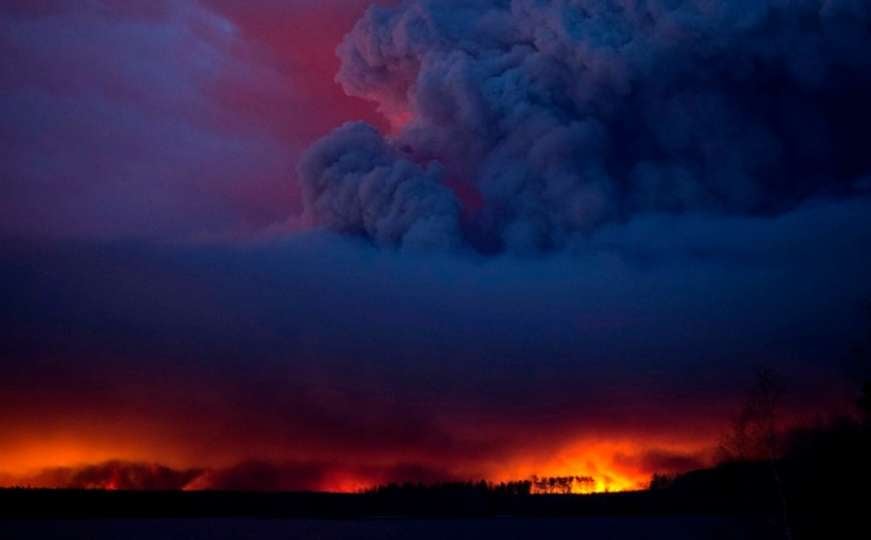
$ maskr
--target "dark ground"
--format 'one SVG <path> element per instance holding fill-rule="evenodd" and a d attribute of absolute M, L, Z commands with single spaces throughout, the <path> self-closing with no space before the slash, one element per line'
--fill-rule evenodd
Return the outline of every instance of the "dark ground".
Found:
<path fill-rule="evenodd" d="M 63 490 L 0 490 L 0 539 L 189 539 L 266 539 L 301 538 L 332 539 L 403 538 L 432 540 L 549 538 L 644 539 L 756 539 L 781 538 L 778 516 L 757 507 L 766 498 L 746 497 L 738 504 L 724 506 L 721 497 L 687 497 L 675 489 L 595 495 L 533 495 L 499 494 L 475 484 L 434 487 L 399 486 L 377 493 L 351 495 L 307 493 L 158 492 L 122 492 Z"/>
<path fill-rule="evenodd" d="M 662 539 L 674 540 L 695 539 L 749 540 L 779 538 L 769 524 L 749 519 L 689 516 L 662 517 L 509 518 L 439 519 L 283 520 L 229 519 L 83 520 L 16 520 L 0 523 L 1 537 L 10 540 L 29 539 L 147 540 L 245 540 L 310 538 L 323 540 L 402 539 L 438 540 L 541 539 L 576 538 L 627 540 Z"/>

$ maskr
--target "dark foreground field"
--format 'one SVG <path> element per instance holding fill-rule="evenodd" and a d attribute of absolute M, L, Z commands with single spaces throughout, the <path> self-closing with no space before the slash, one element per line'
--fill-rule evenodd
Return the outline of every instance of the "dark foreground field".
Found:
<path fill-rule="evenodd" d="M 430 519 L 394 518 L 341 520 L 275 519 L 194 519 L 16 520 L 0 523 L 2 538 L 12 540 L 25 539 L 152 540 L 237 540 L 292 539 L 349 540 L 366 539 L 475 540 L 576 538 L 626 540 L 660 539 L 675 540 L 704 539 L 755 539 L 780 538 L 770 525 L 753 519 L 729 517 L 690 516 L 647 517 L 505 518 Z"/>
<path fill-rule="evenodd" d="M 0 538 L 5 540 L 55 538 L 84 539 L 251 539 L 296 538 L 341 539 L 386 538 L 439 539 L 590 538 L 603 539 L 732 539 L 781 538 L 781 524 L 776 515 L 767 510 L 767 499 L 751 496 L 724 501 L 722 496 L 687 496 L 679 490 L 667 490 L 580 496 L 502 494 L 468 485 L 442 490 L 405 488 L 364 494 L 189 492 L 125 492 L 66 490 L 0 490 Z"/>
<path fill-rule="evenodd" d="M 725 508 L 719 497 L 685 497 L 669 490 L 583 496 L 501 494 L 469 485 L 446 490 L 408 489 L 365 494 L 192 492 L 125 492 L 62 490 L 0 490 L 0 536 L 3 540 L 34 539 L 179 539 L 192 540 L 317 538 L 322 540 L 402 538 L 432 540 L 549 538 L 644 539 L 735 539 L 778 538 L 779 521 L 748 498 Z"/>

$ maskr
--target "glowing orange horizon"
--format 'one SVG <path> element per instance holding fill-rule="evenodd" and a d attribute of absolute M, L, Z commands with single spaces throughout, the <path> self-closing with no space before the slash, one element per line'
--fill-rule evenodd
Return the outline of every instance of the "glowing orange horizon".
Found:
<path fill-rule="evenodd" d="M 453 467 L 450 463 L 440 464 L 453 478 L 482 479 L 495 483 L 531 479 L 535 477 L 587 477 L 593 481 L 579 483 L 571 488 L 574 493 L 619 492 L 646 488 L 653 472 L 672 472 L 651 470 L 640 463 L 633 463 L 631 457 L 643 454 L 647 448 L 667 449 L 676 453 L 702 455 L 710 446 L 709 441 L 688 439 L 677 442 L 643 438 L 622 437 L 605 440 L 581 439 L 554 450 L 532 450 L 495 463 L 474 463 Z M 132 441 L 107 444 L 58 438 L 53 440 L 29 441 L 12 449 L 6 448 L 4 463 L 0 470 L 0 487 L 23 485 L 34 487 L 66 487 L 61 485 L 51 485 L 51 476 L 45 472 L 55 470 L 74 470 L 110 463 L 158 464 L 175 469 L 198 469 L 209 471 L 234 465 L 233 461 L 227 459 L 199 462 L 184 456 L 185 452 L 166 452 L 167 447 L 159 448 L 154 443 L 142 444 Z M 399 477 L 388 478 L 347 470 L 329 471 L 316 490 L 347 493 L 364 491 L 385 483 L 412 480 Z M 77 487 L 100 489 L 117 489 L 121 486 L 116 469 L 108 478 Z M 214 488 L 204 475 L 184 485 L 184 490 L 201 490 Z M 388 463 L 395 460 L 382 458 L 379 462 Z"/>

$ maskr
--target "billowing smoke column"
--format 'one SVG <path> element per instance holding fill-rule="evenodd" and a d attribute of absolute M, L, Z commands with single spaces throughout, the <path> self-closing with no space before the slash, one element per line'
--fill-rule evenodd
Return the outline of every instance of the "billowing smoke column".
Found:
<path fill-rule="evenodd" d="M 431 165 L 425 169 L 402 157 L 371 127 L 362 123 L 347 124 L 313 146 L 300 166 L 301 177 L 305 179 L 302 188 L 308 214 L 316 222 L 340 232 L 364 234 L 380 246 L 429 247 L 451 247 L 457 242 L 459 207 L 450 190 L 440 183 L 441 172 L 438 166 Z"/>
<path fill-rule="evenodd" d="M 367 238 L 379 246 L 469 247 L 482 252 L 533 252 L 560 249 L 609 223 L 619 223 L 645 212 L 769 215 L 784 212 L 810 197 L 848 195 L 871 169 L 871 155 L 864 147 L 871 115 L 871 4 L 860 0 L 408 0 L 389 7 L 372 6 L 337 50 L 343 63 L 337 79 L 349 94 L 374 100 L 389 119 L 405 119 L 387 139 L 362 124 L 344 126 L 314 146 L 300 167 L 307 218 L 318 226 Z M 478 194 L 483 202 L 475 213 L 461 212 L 464 201 L 454 192 Z"/>

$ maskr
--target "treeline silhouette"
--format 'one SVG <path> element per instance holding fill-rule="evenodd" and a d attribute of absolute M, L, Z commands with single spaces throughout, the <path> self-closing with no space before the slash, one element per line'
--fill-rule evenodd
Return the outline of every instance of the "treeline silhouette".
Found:
<path fill-rule="evenodd" d="M 706 498 L 722 508 L 733 507 L 734 501 L 768 515 L 778 526 L 781 538 L 856 538 L 869 537 L 867 518 L 869 480 L 871 482 L 871 384 L 865 382 L 854 413 L 836 415 L 812 425 L 778 431 L 776 406 L 779 393 L 778 385 L 770 373 L 762 372 L 747 404 L 720 445 L 721 463 L 715 467 L 677 475 L 654 474 L 649 491 L 680 499 L 689 497 Z"/>
<path fill-rule="evenodd" d="M 432 483 L 391 483 L 375 487 L 363 493 L 367 495 L 381 497 L 387 497 L 395 495 L 403 495 L 416 496 L 425 494 L 430 495 L 441 495 L 445 496 L 468 495 L 524 496 L 531 494 L 532 486 L 532 481 L 513 481 L 497 483 L 480 480 L 478 481 L 463 481 Z"/>
<path fill-rule="evenodd" d="M 596 489 L 596 482 L 594 478 L 590 476 L 557 476 L 545 477 L 533 476 L 530 482 L 532 492 L 539 494 L 560 494 L 583 493 L 593 493 Z"/>
<path fill-rule="evenodd" d="M 383 496 L 395 493 L 415 494 L 424 493 L 443 493 L 448 495 L 463 493 L 479 493 L 499 496 L 504 495 L 515 496 L 537 494 L 576 494 L 593 493 L 596 488 L 596 480 L 590 476 L 534 476 L 527 480 L 513 481 L 496 483 L 483 480 L 460 482 L 446 482 L 433 484 L 415 483 L 392 483 L 376 487 L 366 492 Z"/>
<path fill-rule="evenodd" d="M 396 484 L 381 487 L 369 492 L 388 503 L 387 507 L 412 509 L 421 504 L 434 508 L 450 508 L 457 504 L 486 513 L 505 513 L 515 515 L 613 515 L 740 514 L 764 521 L 773 538 L 852 538 L 870 537 L 866 518 L 871 480 L 871 384 L 865 384 L 854 414 L 838 415 L 809 426 L 794 428 L 781 432 L 777 429 L 777 385 L 771 373 L 762 372 L 746 406 L 721 444 L 719 465 L 675 475 L 654 474 L 647 491 L 627 493 L 572 495 L 577 482 L 587 483 L 584 477 L 536 477 L 527 481 L 493 484 L 485 482 L 452 483 L 436 485 Z"/>

